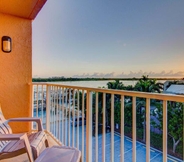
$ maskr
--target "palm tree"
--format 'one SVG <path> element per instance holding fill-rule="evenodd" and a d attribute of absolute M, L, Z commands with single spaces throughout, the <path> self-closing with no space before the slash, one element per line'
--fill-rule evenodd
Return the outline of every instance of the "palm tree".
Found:
<path fill-rule="evenodd" d="M 141 79 L 139 79 L 134 88 L 135 91 L 148 92 L 152 93 L 154 92 L 161 93 L 163 89 L 163 83 L 160 83 L 155 80 L 157 79 L 149 79 L 147 74 L 147 76 L 143 75 Z M 140 114 L 143 118 L 144 122 L 143 120 L 143 131 L 144 129 L 143 136 L 143 140 L 145 143 L 146 129 L 145 131 L 146 126 L 145 117 L 145 111 L 140 110 L 142 109 L 143 106 L 145 109 L 146 101 L 147 100 L 143 99 L 137 98 L 138 103 L 136 103 L 140 105 L 138 106 L 137 104 L 138 108 L 137 106 L 138 110 L 139 108 L 138 112 L 142 111 L 143 113 L 142 115 L 140 112 Z"/>
<path fill-rule="evenodd" d="M 123 83 L 121 82 L 119 81 L 121 80 L 116 79 L 118 80 L 116 80 L 112 82 L 108 82 L 107 84 L 107 88 L 110 89 L 116 89 L 121 90 L 125 89 L 125 87 Z"/>
<path fill-rule="evenodd" d="M 156 79 L 149 79 L 148 76 L 149 75 L 145 76 L 143 75 L 141 79 L 139 79 L 134 88 L 136 88 L 133 90 L 137 91 L 146 92 L 154 92 L 161 93 L 161 92 L 163 89 L 163 83 L 157 83 Z"/>

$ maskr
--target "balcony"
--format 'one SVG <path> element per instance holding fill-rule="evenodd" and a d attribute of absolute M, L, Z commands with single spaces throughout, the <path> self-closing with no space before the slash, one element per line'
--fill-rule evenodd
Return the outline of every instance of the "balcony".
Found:
<path fill-rule="evenodd" d="M 168 133 L 168 103 L 175 102 L 184 102 L 184 97 L 175 95 L 161 94 L 126 91 L 113 90 L 97 88 L 80 87 L 46 83 L 32 83 L 33 94 L 32 98 L 33 108 L 33 116 L 42 117 L 43 125 L 47 132 L 60 141 L 64 145 L 75 147 L 81 150 L 82 154 L 82 161 L 86 161 L 90 162 L 93 161 L 100 162 L 131 161 L 135 162 L 140 161 L 156 161 L 182 161 L 184 157 L 182 154 L 176 157 L 171 151 Z M 163 106 L 162 117 L 162 129 L 154 128 L 152 122 L 153 117 L 152 112 L 157 110 L 152 105 L 153 102 L 158 102 Z M 145 107 L 140 108 L 143 112 L 144 122 L 140 123 L 138 119 L 140 116 L 137 115 L 137 98 L 145 100 Z M 131 106 L 130 125 L 127 127 L 127 108 L 125 104 L 131 100 Z M 157 148 L 154 144 L 154 142 L 158 144 L 158 140 L 153 137 L 152 132 L 156 132 L 161 138 L 162 148 Z M 140 124 L 144 129 L 140 136 Z M 183 149 L 182 142 L 181 144 L 181 153 Z M 119 110 L 117 110 L 117 105 L 119 105 Z"/>
<path fill-rule="evenodd" d="M 58 145 L 61 143 L 64 145 L 76 147 L 82 151 L 82 161 L 92 162 L 93 161 L 99 162 L 130 161 L 165 161 L 184 161 L 184 141 L 180 140 L 184 138 L 184 121 L 182 118 L 179 124 L 182 129 L 181 134 L 182 138 L 177 140 L 171 138 L 169 134 L 169 118 L 175 113 L 169 110 L 171 104 L 175 104 L 175 102 L 184 102 L 184 97 L 182 96 L 124 91 L 82 87 L 43 83 L 31 83 L 32 93 L 28 87 L 28 83 L 32 81 L 32 22 L 47 0 L 30 0 L 26 1 L 14 0 L 2 0 L 0 7 L 0 29 L 1 37 L 6 35 L 12 38 L 12 42 L 11 53 L 7 55 L 0 49 L 0 63 L 1 69 L 0 78 L 1 82 L 0 87 L 1 90 L 0 101 L 3 106 L 6 118 L 22 116 L 30 117 L 30 110 L 32 110 L 32 116 L 38 117 L 42 118 L 43 125 L 48 135 L 50 145 Z M 15 132 L 19 132 L 23 128 L 28 132 L 30 129 L 29 125 L 13 125 Z M 16 158 L 2 161 L 28 161 L 26 155 L 25 155 Z M 156 124 L 159 124 L 158 118 L 162 117 L 160 129 L 153 126 L 152 120 L 155 119 Z M 175 153 L 172 152 L 172 140 L 178 145 Z M 161 105 L 161 113 L 158 113 L 159 109 L 153 106 L 153 101 Z M 145 104 L 137 110 L 137 102 L 141 99 Z M 172 110 L 176 110 L 174 105 Z M 164 46 L 167 47 L 171 45 L 169 44 Z M 40 39 L 43 36 L 39 35 Z M 134 37 L 139 39 L 139 36 Z"/>

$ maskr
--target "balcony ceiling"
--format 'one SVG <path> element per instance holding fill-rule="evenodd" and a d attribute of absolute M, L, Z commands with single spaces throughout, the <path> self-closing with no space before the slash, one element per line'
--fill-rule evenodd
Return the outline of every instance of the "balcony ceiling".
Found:
<path fill-rule="evenodd" d="M 0 13 L 2 13 L 19 17 L 27 19 L 34 19 L 41 9 L 47 0 L 0 0 Z"/>

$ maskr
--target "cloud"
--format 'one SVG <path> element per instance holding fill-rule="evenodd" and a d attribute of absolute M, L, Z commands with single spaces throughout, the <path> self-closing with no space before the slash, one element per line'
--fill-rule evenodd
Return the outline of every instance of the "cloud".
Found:
<path fill-rule="evenodd" d="M 148 75 L 150 77 L 184 77 L 184 71 L 173 72 L 172 70 L 167 72 L 163 70 L 163 71 L 157 73 L 155 72 L 149 71 L 151 72 L 144 72 L 141 70 L 137 72 L 130 71 L 129 73 L 125 73 L 123 72 L 119 74 L 115 74 L 115 72 L 107 73 L 101 73 L 95 72 L 92 74 L 86 73 L 80 74 L 82 75 L 78 74 L 71 77 L 78 78 L 126 78 L 141 77 L 143 75 Z"/>

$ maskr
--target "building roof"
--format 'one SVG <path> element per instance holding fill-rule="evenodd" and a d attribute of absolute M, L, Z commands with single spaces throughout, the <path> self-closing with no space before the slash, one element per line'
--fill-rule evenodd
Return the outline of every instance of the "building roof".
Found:
<path fill-rule="evenodd" d="M 33 20 L 39 12 L 46 2 L 48 0 L 1 0 L 0 3 L 0 13 L 6 14 L 23 18 Z"/>
<path fill-rule="evenodd" d="M 170 86 L 165 92 L 166 93 L 178 94 L 182 94 L 183 96 L 184 92 L 184 85 L 174 85 L 174 84 Z"/>

